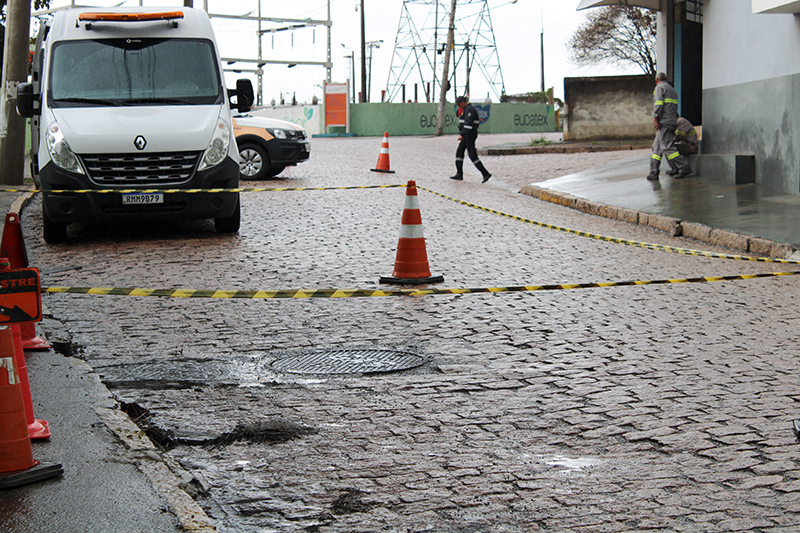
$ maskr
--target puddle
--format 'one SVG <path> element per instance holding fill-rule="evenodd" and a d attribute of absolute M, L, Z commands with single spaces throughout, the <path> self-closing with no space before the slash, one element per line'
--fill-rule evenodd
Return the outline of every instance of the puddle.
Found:
<path fill-rule="evenodd" d="M 586 457 L 580 458 L 571 458 L 557 455 L 547 457 L 543 456 L 539 456 L 540 460 L 549 466 L 562 467 L 567 473 L 578 473 L 583 472 L 584 469 L 599 465 L 602 461 L 598 459 Z"/>

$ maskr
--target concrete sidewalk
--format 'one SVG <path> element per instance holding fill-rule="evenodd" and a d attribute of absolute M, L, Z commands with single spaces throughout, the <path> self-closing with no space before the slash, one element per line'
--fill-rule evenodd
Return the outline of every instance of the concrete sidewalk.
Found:
<path fill-rule="evenodd" d="M 56 533 L 71 532 L 100 533 L 134 533 L 182 531 L 208 532 L 216 531 L 212 522 L 188 493 L 194 490 L 191 477 L 175 476 L 182 471 L 178 465 L 166 464 L 164 458 L 149 440 L 120 408 L 95 372 L 81 360 L 63 355 L 55 349 L 25 352 L 35 417 L 48 421 L 52 435 L 49 439 L 32 442 L 34 460 L 62 464 L 64 472 L 63 476 L 0 491 L 0 531 L 10 533 Z M 0 206 L 3 226 L 6 213 L 20 213 L 33 194 L 23 192 L 0 192 Z M 45 307 L 43 321 L 35 327 L 56 349 L 68 337 L 60 334 L 60 324 L 49 317 Z"/>
<path fill-rule="evenodd" d="M 756 184 L 732 185 L 695 175 L 678 181 L 662 173 L 660 181 L 651 182 L 644 179 L 649 170 L 649 156 L 635 156 L 610 163 L 598 168 L 526 186 L 521 192 L 593 214 L 653 227 L 676 235 L 680 235 L 747 253 L 766 255 L 775 258 L 789 258 L 800 245 L 800 197 L 768 191 Z"/>

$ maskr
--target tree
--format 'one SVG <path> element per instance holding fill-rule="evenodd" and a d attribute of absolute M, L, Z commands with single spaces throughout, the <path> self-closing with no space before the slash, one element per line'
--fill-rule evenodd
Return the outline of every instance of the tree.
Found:
<path fill-rule="evenodd" d="M 52 0 L 32 0 L 32 5 L 34 10 L 38 10 L 44 8 L 49 8 L 50 2 Z M 0 18 L 5 22 L 5 12 L 6 8 L 7 0 L 0 0 L 0 12 L 1 10 Z"/>
<path fill-rule="evenodd" d="M 622 65 L 633 63 L 642 69 L 644 73 L 655 76 L 656 72 L 655 47 L 656 43 L 656 12 L 640 8 L 625 6 L 610 6 L 593 10 L 587 15 L 587 19 L 577 30 L 569 42 L 570 58 L 577 65 L 588 66 L 600 63 L 611 63 Z"/>
<path fill-rule="evenodd" d="M 0 64 L 2 64 L 2 60 L 4 47 L 6 12 L 7 0 L 0 0 Z M 32 5 L 34 10 L 45 8 L 49 8 L 51 0 L 32 0 Z"/>

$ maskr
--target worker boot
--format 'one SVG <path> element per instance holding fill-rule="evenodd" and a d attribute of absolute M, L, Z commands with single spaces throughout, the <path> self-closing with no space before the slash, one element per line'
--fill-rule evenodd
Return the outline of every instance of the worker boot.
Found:
<path fill-rule="evenodd" d="M 657 181 L 659 179 L 660 165 L 660 161 L 652 157 L 650 167 L 650 172 L 648 176 L 647 175 L 647 180 L 653 181 Z"/>
<path fill-rule="evenodd" d="M 450 177 L 450 179 L 457 180 L 463 180 L 463 160 L 456 160 L 455 164 L 457 171 L 455 175 Z"/>
<path fill-rule="evenodd" d="M 481 172 L 483 179 L 482 178 L 482 183 L 486 183 L 491 177 L 492 176 L 484 166 L 482 162 L 479 159 L 478 161 L 474 163 L 477 169 Z"/>

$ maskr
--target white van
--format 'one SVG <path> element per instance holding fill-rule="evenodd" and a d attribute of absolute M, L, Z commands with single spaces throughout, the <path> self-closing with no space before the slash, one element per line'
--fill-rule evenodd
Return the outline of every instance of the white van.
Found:
<path fill-rule="evenodd" d="M 161 220 L 213 218 L 217 232 L 234 233 L 240 228 L 239 192 L 179 192 L 183 189 L 237 189 L 239 181 L 238 151 L 232 129 L 230 98 L 235 95 L 239 111 L 246 111 L 253 102 L 252 86 L 248 80 L 239 80 L 236 91 L 226 91 L 220 57 L 209 18 L 204 11 L 185 7 L 167 10 L 148 8 L 112 9 L 84 8 L 59 11 L 39 33 L 33 63 L 31 84 L 20 84 L 17 103 L 18 114 L 31 118 L 31 162 L 33 179 L 43 194 L 43 225 L 45 242 L 53 244 L 67 239 L 67 225 L 74 222 L 110 223 Z M 96 188 L 105 192 L 69 192 Z"/>

